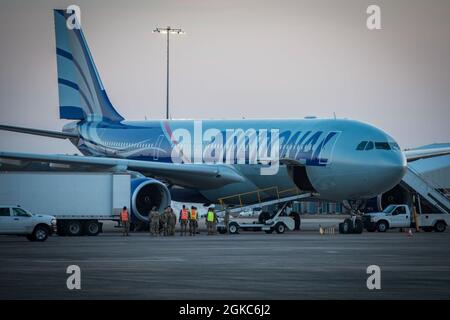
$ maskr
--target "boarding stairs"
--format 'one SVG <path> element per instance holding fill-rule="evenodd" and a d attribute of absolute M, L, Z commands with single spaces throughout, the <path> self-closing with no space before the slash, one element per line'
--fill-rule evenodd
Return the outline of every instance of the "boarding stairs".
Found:
<path fill-rule="evenodd" d="M 402 181 L 443 213 L 450 213 L 450 200 L 444 193 L 439 190 L 439 186 L 428 180 L 424 177 L 418 172 L 412 168 L 408 166 L 407 171 Z"/>

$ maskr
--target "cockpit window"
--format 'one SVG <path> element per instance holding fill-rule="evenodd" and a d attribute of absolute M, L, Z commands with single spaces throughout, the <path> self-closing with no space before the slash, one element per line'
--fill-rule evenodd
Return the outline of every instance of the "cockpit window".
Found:
<path fill-rule="evenodd" d="M 388 142 L 375 142 L 375 147 L 376 149 L 385 150 L 391 150 L 391 148 Z"/>
<path fill-rule="evenodd" d="M 365 149 L 366 150 L 372 150 L 374 147 L 374 143 L 371 141 L 369 141 L 366 146 Z"/>
<path fill-rule="evenodd" d="M 357 150 L 364 150 L 365 147 L 367 143 L 367 141 L 361 141 L 363 142 L 359 143 L 356 149 Z"/>
<path fill-rule="evenodd" d="M 392 143 L 389 143 L 392 150 L 394 150 L 399 151 L 400 149 L 399 145 L 395 142 L 390 142 Z"/>

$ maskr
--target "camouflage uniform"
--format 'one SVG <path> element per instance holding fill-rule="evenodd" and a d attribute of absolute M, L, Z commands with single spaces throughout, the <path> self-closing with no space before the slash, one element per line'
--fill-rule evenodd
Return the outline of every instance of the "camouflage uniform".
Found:
<path fill-rule="evenodd" d="M 162 227 L 162 232 L 164 236 L 167 236 L 168 234 L 168 209 L 166 208 L 163 213 L 160 217 L 160 223 Z"/>
<path fill-rule="evenodd" d="M 176 218 L 177 220 L 176 214 L 170 209 L 168 217 L 168 221 L 169 233 L 170 236 L 174 236 L 175 234 Z"/>
<path fill-rule="evenodd" d="M 160 215 L 158 211 L 152 211 L 154 210 L 150 211 L 149 219 L 150 223 L 150 235 L 154 235 L 155 236 L 159 235 L 159 225 Z"/>

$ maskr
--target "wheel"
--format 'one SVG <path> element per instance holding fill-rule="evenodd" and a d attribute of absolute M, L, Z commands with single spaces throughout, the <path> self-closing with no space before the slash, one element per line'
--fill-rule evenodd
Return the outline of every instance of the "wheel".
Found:
<path fill-rule="evenodd" d="M 67 235 L 72 236 L 80 236 L 82 233 L 82 226 L 80 222 L 76 220 L 72 221 L 69 221 L 67 224 L 66 231 Z"/>
<path fill-rule="evenodd" d="M 39 225 L 37 226 L 36 226 L 32 234 L 33 241 L 37 241 L 42 242 L 48 239 L 49 232 L 48 228 L 44 226 Z"/>
<path fill-rule="evenodd" d="M 421 229 L 426 232 L 432 232 L 434 228 L 432 227 L 422 227 Z"/>
<path fill-rule="evenodd" d="M 434 230 L 437 232 L 444 232 L 446 229 L 446 225 L 444 221 L 437 221 L 434 226 Z"/>
<path fill-rule="evenodd" d="M 229 226 L 229 233 L 232 234 L 237 234 L 239 231 L 239 225 L 236 223 L 230 223 Z"/>
<path fill-rule="evenodd" d="M 342 224 L 342 228 L 340 224 L 340 233 L 344 234 L 348 234 L 353 232 L 353 224 L 352 220 L 347 218 L 347 220 L 346 218 Z"/>
<path fill-rule="evenodd" d="M 379 223 L 378 221 L 377 228 L 378 232 L 386 232 L 388 229 L 388 223 L 385 221 L 380 221 Z"/>
<path fill-rule="evenodd" d="M 286 225 L 285 227 L 284 223 L 278 223 L 277 225 L 276 223 L 275 229 L 276 233 L 281 234 L 283 234 L 286 230 Z"/>
<path fill-rule="evenodd" d="M 262 224 L 266 223 L 264 222 L 270 219 L 270 213 L 268 212 L 261 212 L 261 213 L 258 218 L 258 222 L 261 224 Z"/>
<path fill-rule="evenodd" d="M 360 219 L 356 219 L 355 223 L 355 227 L 353 231 L 353 232 L 357 234 L 361 234 L 363 231 L 363 223 Z"/>
<path fill-rule="evenodd" d="M 99 221 L 93 220 L 91 221 L 87 221 L 84 226 L 84 228 L 86 235 L 91 236 L 95 236 L 99 234 L 100 230 L 100 226 L 98 222 Z"/>
<path fill-rule="evenodd" d="M 292 212 L 289 216 L 294 219 L 294 221 L 295 225 L 294 230 L 300 230 L 301 224 L 301 219 L 300 214 L 296 212 Z"/>

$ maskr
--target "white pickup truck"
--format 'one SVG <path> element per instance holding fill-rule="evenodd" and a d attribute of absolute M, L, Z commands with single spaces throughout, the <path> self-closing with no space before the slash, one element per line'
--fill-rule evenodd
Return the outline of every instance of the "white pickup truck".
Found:
<path fill-rule="evenodd" d="M 408 228 L 414 226 L 414 218 L 408 205 L 399 205 L 391 204 L 381 212 L 376 212 L 364 214 L 362 218 L 365 229 L 370 232 L 377 230 L 380 232 L 385 232 L 389 229 L 394 228 Z M 432 214 L 423 213 L 421 214 L 417 214 L 417 218 L 419 225 L 419 227 L 428 232 L 433 230 L 437 232 L 444 232 L 450 223 L 450 215 L 445 213 L 430 213 Z"/>
<path fill-rule="evenodd" d="M 0 205 L 0 235 L 25 235 L 29 241 L 44 241 L 54 232 L 56 232 L 56 220 L 54 216 L 37 214 L 33 214 L 17 206 L 10 206 Z"/>

